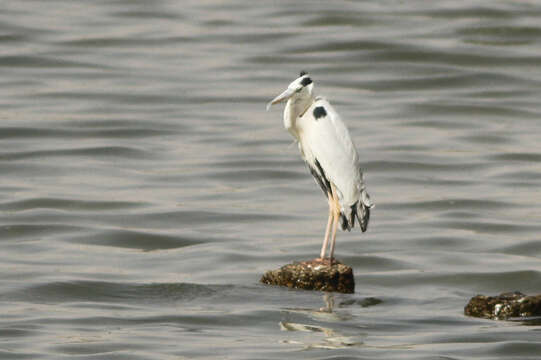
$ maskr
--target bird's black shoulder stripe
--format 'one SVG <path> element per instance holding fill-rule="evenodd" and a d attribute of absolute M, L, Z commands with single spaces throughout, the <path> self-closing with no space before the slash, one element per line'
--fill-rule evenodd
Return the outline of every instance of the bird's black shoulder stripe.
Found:
<path fill-rule="evenodd" d="M 315 159 L 315 163 L 317 168 L 318 168 L 319 174 L 320 174 L 322 178 L 322 182 L 324 183 L 326 192 L 329 193 L 333 192 L 332 191 L 331 185 L 329 180 L 326 175 L 320 163 L 317 159 Z"/>
<path fill-rule="evenodd" d="M 313 114 L 316 120 L 327 115 L 327 113 L 324 107 L 322 106 L 317 106 L 319 107 L 315 107 L 313 111 Z"/>
<path fill-rule="evenodd" d="M 301 84 L 302 86 L 306 86 L 310 84 L 311 82 L 312 84 L 312 81 L 310 77 L 306 77 L 301 81 Z"/>
<path fill-rule="evenodd" d="M 312 167 L 307 161 L 307 164 L 311 173 L 315 179 L 317 183 L 321 188 L 324 194 L 328 197 L 332 190 L 331 187 L 330 182 L 327 178 L 325 173 L 321 165 L 317 159 L 315 159 L 315 167 Z"/>
<path fill-rule="evenodd" d="M 310 171 L 312 175 L 315 179 L 317 183 L 321 188 L 325 195 L 326 196 L 328 196 L 328 191 L 326 185 L 325 180 L 317 171 L 317 170 L 308 165 Z"/>

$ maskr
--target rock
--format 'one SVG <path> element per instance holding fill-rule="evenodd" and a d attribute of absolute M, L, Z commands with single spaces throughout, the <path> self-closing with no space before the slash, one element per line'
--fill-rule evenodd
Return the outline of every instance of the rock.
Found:
<path fill-rule="evenodd" d="M 333 262 L 332 266 L 327 262 L 323 262 L 320 260 L 316 259 L 314 260 L 294 263 L 285 265 L 278 269 L 267 271 L 259 281 L 265 284 L 284 286 L 291 288 L 295 288 L 309 290 L 316 290 L 346 293 L 354 293 L 354 280 L 352 268 L 337 261 Z"/>
<path fill-rule="evenodd" d="M 511 293 L 503 293 L 497 296 L 491 296 L 477 295 L 471 299 L 464 309 L 465 315 L 496 320 L 506 320 L 512 318 L 521 318 L 541 316 L 541 295 L 532 296 L 528 296 L 519 292 L 513 292 Z"/>

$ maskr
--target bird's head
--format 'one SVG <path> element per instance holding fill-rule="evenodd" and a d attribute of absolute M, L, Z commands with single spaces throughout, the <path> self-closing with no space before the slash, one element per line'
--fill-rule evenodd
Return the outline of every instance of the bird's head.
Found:
<path fill-rule="evenodd" d="M 310 77 L 305 71 L 301 71 L 300 76 L 289 84 L 288 88 L 282 93 L 276 97 L 267 104 L 267 110 L 273 105 L 284 101 L 291 100 L 295 101 L 300 100 L 306 100 L 312 98 L 313 83 Z"/>

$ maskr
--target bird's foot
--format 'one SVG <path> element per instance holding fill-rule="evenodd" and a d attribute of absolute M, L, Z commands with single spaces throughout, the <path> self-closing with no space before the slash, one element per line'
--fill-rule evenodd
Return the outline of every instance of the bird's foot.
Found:
<path fill-rule="evenodd" d="M 317 258 L 312 261 L 315 263 L 321 264 L 323 265 L 332 266 L 336 264 L 337 264 L 337 262 L 335 258 Z"/>

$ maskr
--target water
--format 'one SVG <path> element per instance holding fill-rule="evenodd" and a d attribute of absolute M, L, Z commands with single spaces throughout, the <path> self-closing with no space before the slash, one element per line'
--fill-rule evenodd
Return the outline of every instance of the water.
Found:
<path fill-rule="evenodd" d="M 376 2 L 280 1 L 253 3 L 241 1 L 80 1 L 4 1 L 0 15 L 0 307 L 0 359 L 288 359 L 538 359 L 541 353 L 540 326 L 515 322 L 496 322 L 465 317 L 462 309 L 471 296 L 517 290 L 533 295 L 541 290 L 541 144 L 541 25 L 540 1 L 380 1 Z M 301 160 L 295 145 L 282 127 L 281 108 L 265 113 L 265 105 L 304 69 L 311 72 L 318 93 L 329 97 L 348 125 L 361 155 L 368 188 L 376 207 L 367 233 L 339 233 L 336 255 L 355 269 L 357 288 L 352 295 L 287 290 L 257 284 L 261 273 L 294 260 L 308 260 L 318 255 L 327 215 L 326 202 Z"/>

